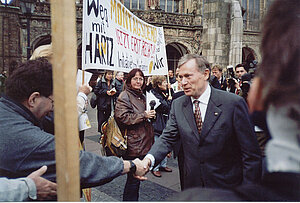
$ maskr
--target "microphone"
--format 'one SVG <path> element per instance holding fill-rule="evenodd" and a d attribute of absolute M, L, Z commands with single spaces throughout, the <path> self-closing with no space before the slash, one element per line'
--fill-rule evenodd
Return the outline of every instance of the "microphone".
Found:
<path fill-rule="evenodd" d="M 149 104 L 150 106 L 150 110 L 154 110 L 154 106 L 156 105 L 156 101 L 155 100 L 151 100 Z M 151 122 L 155 121 L 156 117 L 155 115 L 154 118 L 150 119 Z"/>
<path fill-rule="evenodd" d="M 150 110 L 154 110 L 154 106 L 156 105 L 156 101 L 155 100 L 151 100 L 149 104 L 150 106 Z"/>

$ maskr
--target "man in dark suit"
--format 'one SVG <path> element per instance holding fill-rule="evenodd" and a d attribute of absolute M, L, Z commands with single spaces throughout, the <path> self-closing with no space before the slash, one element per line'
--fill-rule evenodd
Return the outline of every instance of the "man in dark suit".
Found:
<path fill-rule="evenodd" d="M 212 72 L 213 76 L 211 80 L 211 86 L 212 86 L 217 89 L 220 89 L 226 91 L 227 87 L 227 82 L 225 77 L 223 76 L 222 71 L 223 70 L 222 66 L 221 66 L 217 64 L 212 67 Z"/>
<path fill-rule="evenodd" d="M 187 54 L 180 59 L 178 66 L 180 68 L 179 75 L 185 95 L 173 101 L 169 118 L 167 125 L 159 139 L 154 144 L 149 152 L 146 156 L 143 161 L 145 168 L 152 167 L 161 161 L 172 148 L 173 144 L 179 139 L 181 140 L 184 163 L 183 174 L 184 181 L 182 190 L 193 187 L 211 187 L 224 188 L 233 187 L 245 183 L 260 181 L 261 175 L 261 159 L 260 150 L 249 118 L 247 106 L 243 98 L 233 94 L 213 88 L 209 85 L 208 81 L 210 73 L 210 65 L 204 57 L 194 54 Z"/>
<path fill-rule="evenodd" d="M 124 73 L 120 71 L 117 71 L 116 74 L 114 82 L 115 82 L 115 87 L 117 92 L 116 93 L 115 99 L 117 99 L 120 94 L 123 90 L 124 82 Z"/>

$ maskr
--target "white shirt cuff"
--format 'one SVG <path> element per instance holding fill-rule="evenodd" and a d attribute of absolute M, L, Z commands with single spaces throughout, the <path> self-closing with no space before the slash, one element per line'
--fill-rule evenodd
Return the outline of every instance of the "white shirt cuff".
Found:
<path fill-rule="evenodd" d="M 145 156 L 145 158 L 149 158 L 151 162 L 150 169 L 151 170 L 152 170 L 154 166 L 155 160 L 154 156 L 152 154 L 148 154 Z"/>
<path fill-rule="evenodd" d="M 25 181 L 28 187 L 28 195 L 30 199 L 35 200 L 37 199 L 37 190 L 36 186 L 34 182 L 31 178 L 24 178 L 23 180 Z"/>

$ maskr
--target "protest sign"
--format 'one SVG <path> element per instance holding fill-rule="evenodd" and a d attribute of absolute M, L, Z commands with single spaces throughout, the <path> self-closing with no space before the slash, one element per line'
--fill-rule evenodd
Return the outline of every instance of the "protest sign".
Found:
<path fill-rule="evenodd" d="M 79 123 L 78 121 L 79 132 L 80 131 L 85 130 L 91 128 L 91 126 L 88 116 L 86 112 L 82 113 L 81 113 L 78 118 Z"/>
<path fill-rule="evenodd" d="M 118 0 L 84 0 L 83 3 L 82 52 L 82 70 L 93 69 L 97 69 L 114 70 L 128 72 L 134 68 L 139 68 L 143 71 L 145 75 L 167 75 L 168 71 L 163 28 L 161 27 L 156 27 L 141 20 L 132 13 Z"/>
<path fill-rule="evenodd" d="M 82 70 L 78 69 L 77 71 L 76 86 L 78 90 L 79 86 L 84 85 L 89 85 L 89 82 L 93 74 L 89 72 L 85 71 L 83 72 Z"/>

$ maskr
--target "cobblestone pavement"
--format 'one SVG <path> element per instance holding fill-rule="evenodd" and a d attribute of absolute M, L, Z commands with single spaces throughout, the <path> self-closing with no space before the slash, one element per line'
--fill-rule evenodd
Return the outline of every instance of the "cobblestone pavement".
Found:
<path fill-rule="evenodd" d="M 162 177 L 160 178 L 155 177 L 150 173 L 147 174 L 148 180 L 141 182 L 140 188 L 140 192 L 139 201 L 166 201 L 175 194 L 180 191 L 179 175 L 177 163 L 177 160 L 170 158 L 168 161 L 168 167 L 172 168 L 173 172 L 169 173 L 165 172 L 162 172 Z M 92 188 L 92 201 L 102 201 L 106 202 L 117 201 L 122 201 L 123 190 L 124 188 L 127 176 L 123 175 L 104 185 Z M 97 120 L 96 116 L 97 112 L 96 109 L 88 108 L 88 113 L 92 128 L 85 131 L 85 142 L 86 150 L 97 154 L 101 155 L 100 145 L 98 144 L 99 134 L 97 131 Z"/>

